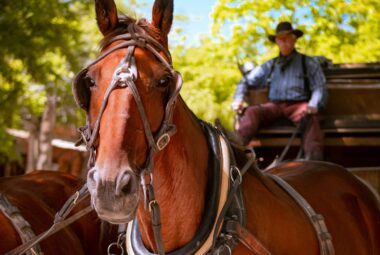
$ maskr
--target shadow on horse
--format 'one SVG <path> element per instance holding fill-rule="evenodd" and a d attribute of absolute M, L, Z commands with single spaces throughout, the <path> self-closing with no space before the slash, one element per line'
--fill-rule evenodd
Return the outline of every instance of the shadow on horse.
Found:
<path fill-rule="evenodd" d="M 236 254 L 339 254 L 343 255 L 380 254 L 380 216 L 379 205 L 374 196 L 367 188 L 345 169 L 332 163 L 313 161 L 295 161 L 282 164 L 264 172 L 256 168 L 253 155 L 231 145 L 220 131 L 201 121 L 193 114 L 179 95 L 182 82 L 180 74 L 173 69 L 171 57 L 168 47 L 168 35 L 173 21 L 173 0 L 156 0 L 153 7 L 151 23 L 143 19 L 137 21 L 127 16 L 118 16 L 114 0 L 96 0 L 95 4 L 98 27 L 104 36 L 100 56 L 77 75 L 73 83 L 73 92 L 78 105 L 87 111 L 87 124 L 81 128 L 82 139 L 90 152 L 89 170 L 87 181 L 94 208 L 101 219 L 114 223 L 122 224 L 132 221 L 128 228 L 128 254 L 168 253 L 173 254 L 228 254 L 232 251 Z"/>
<path fill-rule="evenodd" d="M 61 172 L 41 171 L 36 171 L 26 175 L 3 178 L 0 179 L 0 197 L 1 195 L 0 207 L 6 210 L 0 210 L 0 254 L 4 254 L 22 244 L 22 237 L 29 239 L 47 230 L 53 223 L 56 212 L 58 212 L 69 197 L 77 191 L 83 185 L 83 181 L 77 179 L 70 175 Z M 107 246 L 117 239 L 116 229 L 107 223 L 104 223 L 99 219 L 94 211 L 92 211 L 75 222 L 44 240 L 34 247 L 34 253 L 30 252 L 26 254 L 37 254 L 54 255 L 73 254 L 77 255 L 84 254 L 107 254 Z M 83 210 L 90 202 L 88 199 L 81 202 L 74 208 L 73 213 Z M 5 198 L 7 202 L 3 202 Z"/>

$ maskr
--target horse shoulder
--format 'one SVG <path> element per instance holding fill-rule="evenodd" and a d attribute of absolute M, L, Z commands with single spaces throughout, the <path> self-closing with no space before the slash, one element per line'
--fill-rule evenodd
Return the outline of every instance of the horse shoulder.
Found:
<path fill-rule="evenodd" d="M 287 254 L 300 254 L 300 251 L 309 251 L 318 250 L 318 242 L 308 218 L 298 204 L 269 177 L 267 175 L 260 172 L 249 171 L 244 177 L 243 184 L 243 192 L 247 218 L 247 229 L 273 254 L 286 254 L 282 252 L 287 251 Z M 239 254 L 243 254 L 244 248 L 238 246 Z M 298 238 L 302 236 L 302 241 Z M 311 255 L 314 253 L 308 253 Z"/>
<path fill-rule="evenodd" d="M 332 163 L 312 161 L 295 161 L 286 163 L 265 172 L 277 175 L 286 181 L 298 192 L 304 197 L 317 213 L 323 215 L 329 231 L 333 237 L 333 241 L 336 245 L 335 249 L 338 254 L 369 254 L 375 249 L 379 250 L 380 230 L 380 219 L 379 208 L 375 198 L 368 188 L 363 184 L 353 175 L 343 167 Z M 350 246 L 344 245 L 345 240 L 352 240 L 356 245 Z M 351 247 L 364 247 L 356 250 Z M 373 240 L 365 237 L 372 236 Z M 374 234 L 368 235 L 369 231 Z M 373 224 L 373 222 L 378 222 L 378 224 Z"/>

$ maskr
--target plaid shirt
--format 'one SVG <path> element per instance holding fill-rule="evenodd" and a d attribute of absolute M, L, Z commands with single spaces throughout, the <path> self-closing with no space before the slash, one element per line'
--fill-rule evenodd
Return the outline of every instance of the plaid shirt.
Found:
<path fill-rule="evenodd" d="M 264 88 L 269 86 L 269 100 L 273 102 L 294 101 L 308 101 L 309 106 L 318 108 L 319 109 L 325 107 L 327 100 L 326 80 L 321 67 L 319 63 L 314 59 L 312 57 L 306 56 L 305 61 L 307 72 L 306 74 L 309 81 L 309 88 L 305 88 L 304 81 L 304 74 L 302 64 L 302 55 L 296 51 L 292 55 L 291 60 L 284 68 L 278 59 L 279 58 L 272 59 L 257 67 L 245 76 L 239 83 L 234 96 L 234 101 L 243 100 L 248 89 Z M 271 73 L 271 82 L 267 82 L 270 75 Z M 274 66 L 272 65 L 275 60 Z"/>

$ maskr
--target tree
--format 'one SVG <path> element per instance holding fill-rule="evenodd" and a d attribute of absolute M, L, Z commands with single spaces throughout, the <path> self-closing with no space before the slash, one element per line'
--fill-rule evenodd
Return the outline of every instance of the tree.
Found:
<path fill-rule="evenodd" d="M 3 144 L 0 148 L 0 161 L 5 161 L 17 157 L 14 146 L 14 139 L 8 136 L 5 130 L 9 127 L 17 127 L 26 128 L 29 132 L 29 143 L 27 169 L 51 169 L 51 164 L 53 129 L 56 121 L 60 126 L 73 124 L 77 126 L 80 118 L 81 125 L 84 117 L 77 108 L 74 102 L 71 91 L 71 82 L 76 72 L 90 59 L 94 59 L 98 49 L 97 42 L 102 38 L 96 26 L 93 0 L 76 1 L 48 0 L 32 1 L 26 0 L 14 1 L 0 0 L 0 53 L 3 57 L 0 61 L 0 138 Z M 132 10 L 140 5 L 134 0 L 122 1 L 118 0 L 117 4 L 120 10 L 132 16 L 138 14 Z"/>
<path fill-rule="evenodd" d="M 297 1 L 291 0 L 280 1 L 276 0 L 259 1 L 247 0 L 218 0 L 212 14 L 213 22 L 213 33 L 205 37 L 200 46 L 188 46 L 181 44 L 173 47 L 175 66 L 184 75 L 184 86 L 181 94 L 194 112 L 201 118 L 211 122 L 217 117 L 221 118 L 223 123 L 231 128 L 233 120 L 233 114 L 229 107 L 237 82 L 242 78 L 236 65 L 237 59 L 246 60 L 254 60 L 257 65 L 279 54 L 277 47 L 267 39 L 267 35 L 274 33 L 275 27 L 280 21 L 290 21 L 305 32 L 305 36 L 300 39 L 297 46 L 301 52 L 312 55 L 323 55 L 337 63 L 380 62 L 380 11 L 380 2 L 373 0 L 314 0 L 310 1 L 302 0 Z"/>
<path fill-rule="evenodd" d="M 279 1 L 275 0 L 255 1 L 219 0 L 213 12 L 214 32 L 218 32 L 223 26 L 231 25 L 231 37 L 228 46 L 234 49 L 235 54 L 248 55 L 259 62 L 267 59 L 277 54 L 277 49 L 267 39 L 267 35 L 273 32 L 276 25 L 279 21 L 291 21 L 296 27 L 301 29 L 305 32 L 305 36 L 301 38 L 298 44 L 300 51 L 313 55 L 323 55 L 337 63 L 375 62 L 380 60 L 380 15 L 378 11 L 380 7 L 380 2 L 375 0 L 314 0 L 310 1 L 302 0 L 298 1 L 290 0 Z"/>
<path fill-rule="evenodd" d="M 88 10 L 92 7 L 92 1 L 67 1 L 53 0 L 30 1 L 26 0 L 16 1 L 0 0 L 0 53 L 2 57 L 0 61 L 0 137 L 5 146 L 0 147 L 0 154 L 4 157 L 15 157 L 12 139 L 6 136 L 5 128 L 10 127 L 20 127 L 23 123 L 33 121 L 38 122 L 42 115 L 45 106 L 53 106 L 46 103 L 48 97 L 54 97 L 53 102 L 57 102 L 57 108 L 64 110 L 58 112 L 59 119 L 68 119 L 67 112 L 76 114 L 70 110 L 74 104 L 70 95 L 70 103 L 67 105 L 67 94 L 71 94 L 71 80 L 74 74 L 79 68 L 81 62 L 93 52 L 95 47 L 88 47 L 97 43 L 87 43 L 94 40 L 94 36 L 86 23 L 90 18 L 93 11 Z M 28 127 L 37 127 L 40 123 L 33 123 Z"/>
<path fill-rule="evenodd" d="M 174 65 L 177 70 L 183 75 L 183 89 L 182 87 L 181 95 L 194 113 L 199 117 L 209 122 L 213 123 L 216 118 L 220 118 L 225 123 L 230 123 L 233 118 L 233 112 L 229 110 L 231 98 L 233 94 L 234 89 L 231 85 L 235 84 L 239 77 L 237 69 L 236 63 L 230 61 L 229 57 L 225 55 L 225 49 L 218 44 L 214 42 L 209 38 L 204 38 L 201 43 L 202 46 L 185 47 L 184 45 L 178 45 L 172 49 Z"/>

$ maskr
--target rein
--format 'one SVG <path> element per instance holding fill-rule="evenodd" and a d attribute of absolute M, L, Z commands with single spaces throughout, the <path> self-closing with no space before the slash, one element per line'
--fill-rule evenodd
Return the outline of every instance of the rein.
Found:
<path fill-rule="evenodd" d="M 90 206 L 89 206 L 77 213 L 70 217 L 65 219 L 75 206 L 78 203 L 90 195 L 89 194 L 86 183 L 80 190 L 75 193 L 68 199 L 60 210 L 55 216 L 54 223 L 48 230 L 38 235 L 12 250 L 6 253 L 5 255 L 16 255 L 23 254 L 40 242 L 50 236 L 69 225 L 94 209 Z"/>
<path fill-rule="evenodd" d="M 81 107 L 80 100 L 76 94 L 75 87 L 76 82 L 79 77 L 88 72 L 89 68 L 103 59 L 113 52 L 123 48 L 127 48 L 127 54 L 120 62 L 105 93 L 101 107 L 95 122 L 93 130 L 91 130 L 88 115 L 85 127 L 78 128 L 81 134 L 81 140 L 76 144 L 85 143 L 87 149 L 90 153 L 88 165 L 89 169 L 94 166 L 96 157 L 96 148 L 94 144 L 98 136 L 100 126 L 100 122 L 108 103 L 109 97 L 112 91 L 117 88 L 130 88 L 138 108 L 139 113 L 144 127 L 145 135 L 149 144 L 149 149 L 148 156 L 140 175 L 144 194 L 145 208 L 151 212 L 152 225 L 155 241 L 159 254 L 165 254 L 163 244 L 161 232 L 160 213 L 159 205 L 155 199 L 153 187 L 152 183 L 153 179 L 154 157 L 157 152 L 163 150 L 170 141 L 170 137 L 176 132 L 176 128 L 172 121 L 174 107 L 180 90 L 182 86 L 182 78 L 180 74 L 173 69 L 169 52 L 158 42 L 147 34 L 143 29 L 133 22 L 128 27 L 129 34 L 121 35 L 114 37 L 110 43 L 120 40 L 126 41 L 111 48 L 105 52 L 78 74 L 74 82 L 74 93 L 76 100 Z M 134 54 L 135 47 L 145 48 L 151 52 L 161 62 L 169 69 L 171 73 L 176 79 L 176 83 L 172 90 L 165 108 L 165 115 L 156 135 L 154 135 L 150 127 L 144 107 L 135 82 L 138 74 Z M 169 61 L 162 57 L 156 48 L 163 52 Z"/>

